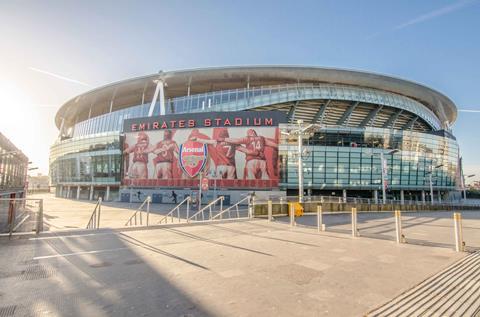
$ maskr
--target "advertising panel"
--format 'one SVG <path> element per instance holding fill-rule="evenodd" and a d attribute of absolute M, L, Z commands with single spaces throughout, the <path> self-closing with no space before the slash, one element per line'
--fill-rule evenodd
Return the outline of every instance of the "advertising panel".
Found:
<path fill-rule="evenodd" d="M 231 188 L 266 189 L 278 187 L 279 177 L 279 163 L 278 154 L 279 132 L 278 124 L 286 121 L 285 113 L 275 111 L 243 111 L 239 112 L 218 112 L 172 115 L 156 117 L 129 119 L 124 121 L 123 186 L 199 188 L 200 174 L 208 180 L 208 184 L 201 184 L 209 188 Z"/>

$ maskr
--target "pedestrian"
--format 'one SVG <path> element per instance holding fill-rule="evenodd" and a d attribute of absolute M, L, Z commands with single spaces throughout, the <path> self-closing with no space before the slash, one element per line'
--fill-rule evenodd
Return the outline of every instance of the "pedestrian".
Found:
<path fill-rule="evenodd" d="M 172 190 L 172 195 L 171 196 L 173 200 L 174 203 L 177 204 L 177 193 L 176 195 L 175 191 Z"/>

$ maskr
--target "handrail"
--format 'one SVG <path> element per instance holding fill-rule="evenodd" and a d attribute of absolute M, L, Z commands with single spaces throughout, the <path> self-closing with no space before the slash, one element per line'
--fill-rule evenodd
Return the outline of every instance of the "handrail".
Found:
<path fill-rule="evenodd" d="M 237 218 L 240 218 L 238 206 L 241 205 L 239 204 L 245 201 L 245 200 L 250 201 L 250 197 L 251 197 L 250 195 L 245 197 L 233 205 L 225 209 L 213 217 L 212 220 L 217 219 L 215 218 L 220 217 L 226 212 L 228 212 L 229 218 L 231 218 L 230 210 L 232 210 L 235 206 L 236 210 Z"/>
<path fill-rule="evenodd" d="M 160 224 L 165 220 L 165 223 L 168 223 L 168 217 L 171 217 L 171 221 L 172 223 L 174 222 L 173 218 L 173 214 L 175 210 L 177 210 L 177 214 L 178 222 L 180 222 L 181 221 L 180 216 L 180 206 L 184 204 L 186 201 L 187 205 L 187 220 L 189 216 L 189 209 L 191 198 L 192 197 L 188 196 L 181 202 L 177 205 L 168 213 L 157 223 Z"/>
<path fill-rule="evenodd" d="M 219 201 L 221 202 L 220 211 L 221 212 L 223 208 L 223 204 L 224 196 L 219 196 L 219 197 L 208 204 L 204 207 L 202 208 L 193 215 L 191 217 L 187 218 L 187 222 L 194 218 L 197 220 L 197 215 L 201 213 L 202 215 L 202 220 L 205 220 L 205 217 L 203 212 L 208 208 L 209 208 L 209 219 L 212 219 L 212 208 L 211 210 L 212 205 L 214 205 Z"/>
<path fill-rule="evenodd" d="M 151 198 L 152 197 L 148 196 L 147 197 L 137 209 L 133 214 L 126 222 L 124 226 L 128 226 L 137 225 L 137 212 L 139 215 L 139 221 L 140 225 L 143 225 L 142 211 L 144 211 L 142 209 L 145 204 L 147 204 L 147 214 L 146 223 L 147 227 L 149 224 L 149 220 L 150 206 Z M 134 223 L 133 225 L 133 221 L 134 219 Z"/>
<path fill-rule="evenodd" d="M 101 209 L 102 199 L 100 196 L 93 211 L 88 223 L 87 224 L 86 229 L 99 229 L 100 223 L 100 217 Z M 97 211 L 97 207 L 98 209 L 98 214 Z"/>

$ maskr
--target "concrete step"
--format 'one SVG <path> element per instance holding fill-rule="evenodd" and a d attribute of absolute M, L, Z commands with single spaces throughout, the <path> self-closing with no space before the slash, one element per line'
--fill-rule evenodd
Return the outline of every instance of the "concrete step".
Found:
<path fill-rule="evenodd" d="M 416 286 L 390 301 L 366 314 L 366 316 L 474 316 L 480 309 L 480 251 L 470 254 L 447 268 L 422 282 Z"/>

